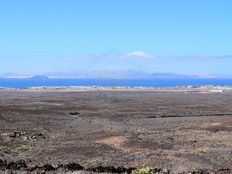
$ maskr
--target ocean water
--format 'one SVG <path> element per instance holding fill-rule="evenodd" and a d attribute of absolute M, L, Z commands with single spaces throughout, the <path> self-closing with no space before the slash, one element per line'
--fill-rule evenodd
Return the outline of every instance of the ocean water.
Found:
<path fill-rule="evenodd" d="M 6 79 L 2 78 L 1 80 L 0 78 L 0 87 L 13 88 L 27 88 L 31 87 L 50 86 L 93 86 L 114 87 L 165 87 L 186 86 L 190 86 L 188 85 L 195 86 L 209 85 L 222 86 L 232 86 L 232 79 L 211 79 L 213 78 L 207 79 L 199 78 L 171 79 Z"/>

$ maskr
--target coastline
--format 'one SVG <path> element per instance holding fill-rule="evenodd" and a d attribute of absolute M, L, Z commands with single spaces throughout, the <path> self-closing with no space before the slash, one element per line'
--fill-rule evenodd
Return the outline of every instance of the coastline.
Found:
<path fill-rule="evenodd" d="M 91 91 L 118 91 L 148 91 L 167 92 L 182 92 L 186 93 L 190 92 L 205 93 L 221 93 L 225 92 L 232 91 L 232 87 L 228 86 L 186 86 L 166 87 L 131 87 L 127 86 L 123 87 L 119 86 L 112 87 L 96 86 L 38 86 L 38 87 L 18 88 L 16 88 L 0 87 L 0 91 L 32 91 L 30 92 L 37 91 L 49 91 L 72 92 Z"/>

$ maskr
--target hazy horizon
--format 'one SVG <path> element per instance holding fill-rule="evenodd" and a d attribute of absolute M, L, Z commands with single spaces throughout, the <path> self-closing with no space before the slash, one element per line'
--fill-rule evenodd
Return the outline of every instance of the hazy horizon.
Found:
<path fill-rule="evenodd" d="M 168 73 L 192 75 L 232 75 L 232 54 L 231 50 L 232 40 L 232 23 L 230 18 L 232 15 L 231 7 L 232 1 L 226 0 L 219 1 L 205 0 L 189 0 L 191 1 L 179 0 L 172 1 L 164 0 L 150 0 L 146 1 L 138 0 L 119 0 L 115 1 L 101 0 L 93 1 L 89 0 L 81 1 L 70 0 L 66 1 L 59 1 L 55 0 L 45 1 L 46 0 L 36 1 L 22 0 L 20 1 L 4 1 L 0 2 L 0 57 L 1 63 L 0 74 L 13 73 L 24 75 L 36 75 L 59 72 L 64 73 L 75 71 L 96 72 L 126 71 L 130 70 L 149 73 Z"/>
<path fill-rule="evenodd" d="M 95 78 L 100 79 L 98 78 L 107 79 L 137 79 L 170 79 L 168 78 L 176 79 L 185 78 L 183 79 L 189 78 L 187 79 L 196 78 L 210 79 L 225 78 L 232 79 L 232 75 L 228 74 L 182 74 L 167 72 L 168 73 L 151 72 L 137 71 L 130 69 L 131 70 L 127 70 L 121 71 L 122 70 L 102 71 L 78 71 L 58 72 L 49 72 L 34 74 L 22 74 L 8 72 L 3 74 L 0 74 L 0 78 L 34 78 L 38 79 L 51 78 L 68 78 L 66 79 L 73 78 Z"/>

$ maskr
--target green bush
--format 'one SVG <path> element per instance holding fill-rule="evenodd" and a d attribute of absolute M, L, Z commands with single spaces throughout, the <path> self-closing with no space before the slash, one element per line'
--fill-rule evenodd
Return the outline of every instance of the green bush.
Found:
<path fill-rule="evenodd" d="M 156 174 L 157 173 L 154 168 L 153 168 L 145 165 L 137 169 L 132 172 L 134 174 Z"/>

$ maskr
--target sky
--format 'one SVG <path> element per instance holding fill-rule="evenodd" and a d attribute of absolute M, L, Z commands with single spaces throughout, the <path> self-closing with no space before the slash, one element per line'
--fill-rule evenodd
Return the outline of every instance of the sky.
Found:
<path fill-rule="evenodd" d="M 11 72 L 21 74 L 38 74 L 48 72 L 93 71 L 132 70 L 150 72 L 189 74 L 232 74 L 232 22 L 231 18 L 232 14 L 232 0 L 33 0 L 2 0 L 0 3 L 0 74 Z"/>

